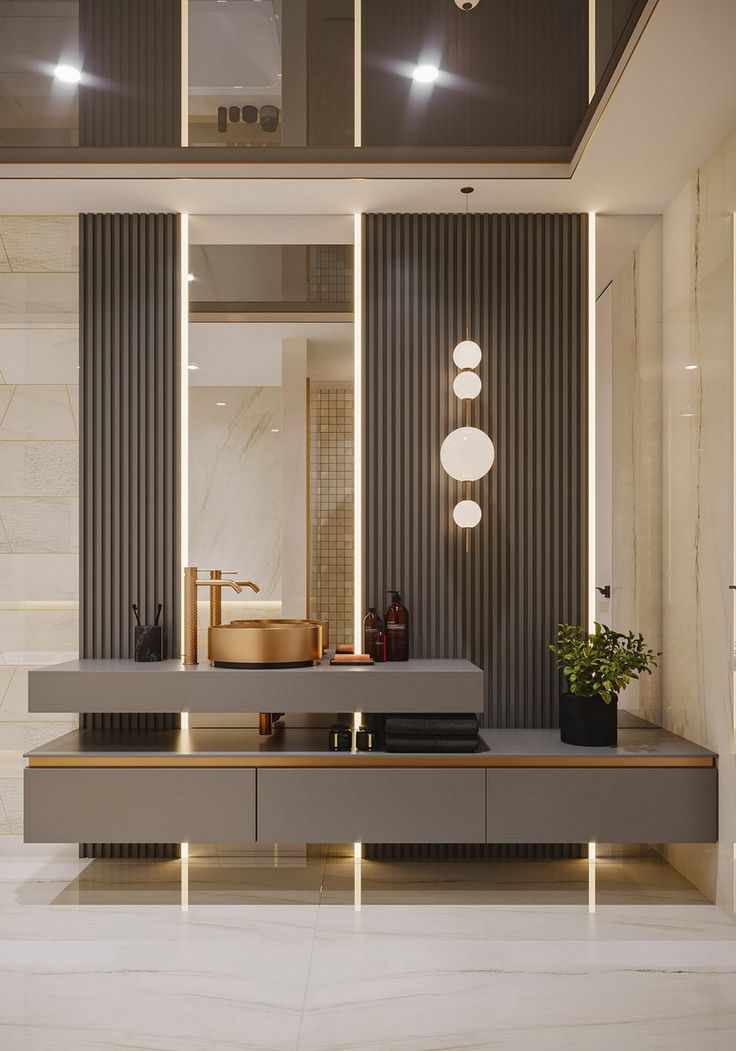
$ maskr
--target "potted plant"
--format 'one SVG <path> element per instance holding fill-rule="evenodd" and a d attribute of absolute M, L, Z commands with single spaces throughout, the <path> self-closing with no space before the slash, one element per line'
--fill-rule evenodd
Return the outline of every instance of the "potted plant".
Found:
<path fill-rule="evenodd" d="M 651 674 L 659 654 L 646 645 L 642 635 L 631 632 L 624 634 L 596 622 L 594 632 L 590 633 L 583 627 L 567 624 L 558 624 L 558 641 L 548 647 L 556 657 L 558 666 L 567 679 L 569 691 L 560 697 L 560 720 L 561 740 L 565 743 L 583 746 L 617 746 L 617 711 L 618 693 L 644 672 Z"/>

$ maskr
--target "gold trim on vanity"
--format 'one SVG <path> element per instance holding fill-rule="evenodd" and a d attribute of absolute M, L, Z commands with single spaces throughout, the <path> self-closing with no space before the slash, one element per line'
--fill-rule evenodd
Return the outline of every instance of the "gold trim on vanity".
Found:
<path fill-rule="evenodd" d="M 29 767 L 78 768 L 138 768 L 161 767 L 194 768 L 258 768 L 262 767 L 301 768 L 440 768 L 451 767 L 527 768 L 709 768 L 715 766 L 715 758 L 710 756 L 639 756 L 609 757 L 585 756 L 577 757 L 499 756 L 485 754 L 449 755 L 365 754 L 343 753 L 309 755 L 263 754 L 225 755 L 80 756 L 30 756 Z"/>

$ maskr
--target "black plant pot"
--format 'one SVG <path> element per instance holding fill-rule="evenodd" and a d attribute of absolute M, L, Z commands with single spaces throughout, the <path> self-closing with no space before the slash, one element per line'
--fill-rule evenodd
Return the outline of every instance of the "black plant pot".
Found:
<path fill-rule="evenodd" d="M 563 743 L 591 747 L 615 747 L 617 743 L 617 696 L 607 704 L 600 696 L 584 697 L 566 693 L 561 696 L 559 710 L 561 739 Z"/>

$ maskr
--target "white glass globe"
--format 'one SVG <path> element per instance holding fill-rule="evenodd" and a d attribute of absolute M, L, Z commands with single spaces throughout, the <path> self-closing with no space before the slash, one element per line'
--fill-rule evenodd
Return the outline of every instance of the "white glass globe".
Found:
<path fill-rule="evenodd" d="M 472 500 L 462 500 L 457 504 L 453 510 L 453 519 L 458 526 L 464 528 L 472 528 L 478 525 L 481 520 L 482 512 L 478 503 Z"/>
<path fill-rule="evenodd" d="M 439 453 L 442 466 L 449 476 L 459 481 L 476 481 L 485 475 L 494 464 L 495 450 L 491 439 L 480 429 L 472 427 L 461 427 L 450 433 L 443 442 Z"/>
<path fill-rule="evenodd" d="M 455 378 L 453 382 L 453 391 L 458 398 L 463 399 L 473 399 L 478 396 L 482 388 L 482 383 L 480 378 L 475 372 L 468 370 L 462 370 Z"/>
<path fill-rule="evenodd" d="M 463 340 L 455 346 L 453 353 L 453 360 L 456 366 L 461 369 L 475 369 L 480 363 L 482 356 L 481 349 L 477 343 L 471 340 Z"/>

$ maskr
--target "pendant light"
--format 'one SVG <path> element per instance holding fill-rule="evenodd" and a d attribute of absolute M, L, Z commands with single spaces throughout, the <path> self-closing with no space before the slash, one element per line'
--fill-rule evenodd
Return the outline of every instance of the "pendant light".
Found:
<path fill-rule="evenodd" d="M 475 371 L 482 360 L 482 352 L 479 344 L 470 338 L 470 250 L 471 222 L 469 210 L 469 195 L 474 191 L 474 187 L 464 187 L 460 190 L 465 196 L 465 262 L 463 278 L 464 282 L 464 337 L 453 349 L 453 361 L 460 371 L 453 381 L 453 392 L 465 405 L 465 426 L 455 429 L 444 439 L 440 451 L 440 461 L 443 468 L 450 477 L 465 484 L 465 499 L 458 502 L 453 510 L 453 519 L 458 526 L 464 529 L 474 528 L 481 521 L 482 511 L 477 502 L 468 498 L 469 484 L 482 478 L 492 467 L 495 457 L 495 448 L 489 436 L 480 429 L 471 425 L 470 415 L 471 403 L 482 391 L 482 381 Z"/>

